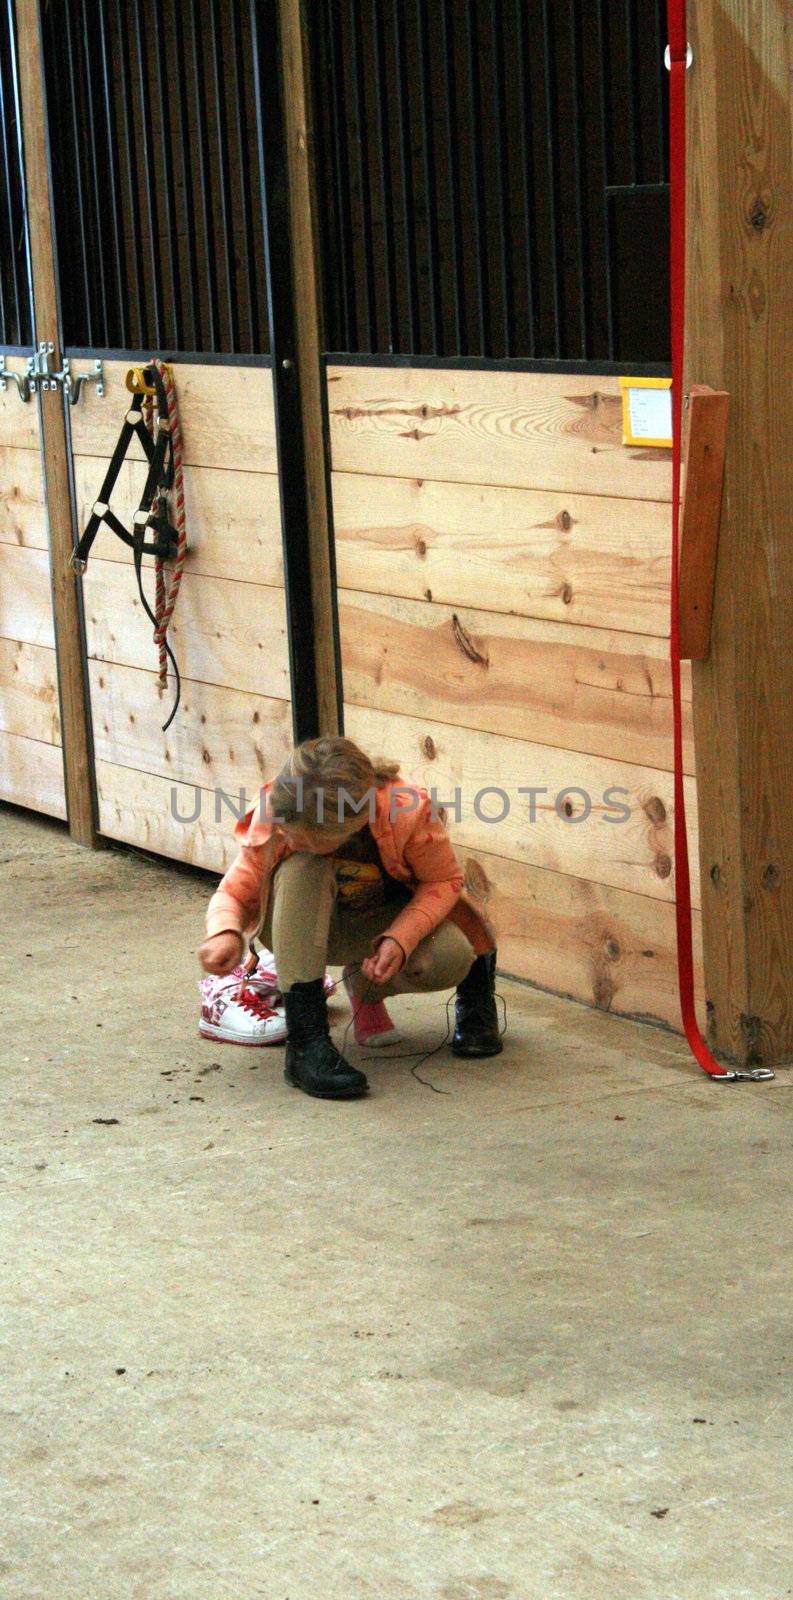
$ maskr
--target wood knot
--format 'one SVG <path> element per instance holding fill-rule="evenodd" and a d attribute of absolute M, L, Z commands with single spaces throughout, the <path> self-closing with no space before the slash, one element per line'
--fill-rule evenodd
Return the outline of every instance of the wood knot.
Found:
<path fill-rule="evenodd" d="M 763 871 L 761 879 L 762 885 L 765 889 L 769 890 L 777 888 L 781 880 L 781 875 L 778 867 L 773 864 L 768 864 Z"/>
<path fill-rule="evenodd" d="M 429 587 L 424 592 L 425 599 L 429 602 L 431 602 L 433 598 L 432 591 Z"/>
<path fill-rule="evenodd" d="M 647 800 L 644 804 L 643 808 L 648 818 L 653 825 L 661 825 L 666 821 L 667 815 L 666 808 L 660 797 L 654 796 Z"/>
<path fill-rule="evenodd" d="M 461 652 L 471 661 L 486 668 L 490 667 L 488 656 L 480 651 L 472 635 L 467 632 L 456 613 L 452 615 L 451 624 L 454 639 Z"/>
<path fill-rule="evenodd" d="M 654 868 L 659 878 L 665 879 L 670 876 L 672 869 L 672 862 L 671 857 L 667 854 L 660 854 L 655 857 Z"/>
<path fill-rule="evenodd" d="M 417 537 L 415 541 L 415 550 L 419 558 L 423 558 L 426 557 L 427 551 L 427 545 L 425 540 L 421 537 Z"/>
<path fill-rule="evenodd" d="M 569 531 L 573 524 L 573 520 L 569 512 L 565 509 L 558 513 L 556 520 L 558 528 L 562 531 Z"/>
<path fill-rule="evenodd" d="M 202 759 L 205 764 L 210 765 L 212 760 L 210 752 L 206 748 L 202 748 Z"/>
<path fill-rule="evenodd" d="M 604 975 L 596 977 L 593 988 L 593 996 L 595 1004 L 599 1009 L 609 1010 L 615 993 L 615 987 L 610 978 Z"/>
<path fill-rule="evenodd" d="M 435 743 L 431 736 L 427 735 L 422 741 L 421 748 L 424 755 L 428 760 L 435 760 L 437 752 Z"/>
<path fill-rule="evenodd" d="M 260 721 L 260 714 L 258 710 L 254 710 L 252 717 L 252 721 L 254 725 L 258 725 Z"/>
<path fill-rule="evenodd" d="M 752 228 L 757 232 L 762 231 L 768 220 L 768 209 L 761 197 L 757 195 L 749 214 L 749 221 Z"/>
<path fill-rule="evenodd" d="M 606 939 L 604 946 L 604 951 L 608 959 L 614 961 L 619 960 L 621 953 L 621 949 L 617 940 L 611 937 Z"/>
<path fill-rule="evenodd" d="M 719 884 L 721 876 L 721 869 L 719 863 L 715 863 L 711 866 L 710 873 L 710 877 L 713 884 L 717 886 Z"/>
<path fill-rule="evenodd" d="M 467 858 L 465 865 L 465 886 L 469 893 L 479 900 L 486 900 L 490 894 L 492 886 L 487 874 L 479 862 L 472 858 Z"/>
<path fill-rule="evenodd" d="M 561 599 L 565 605 L 569 605 L 573 599 L 573 589 L 569 582 L 564 584 L 561 593 Z"/>
<path fill-rule="evenodd" d="M 571 818 L 573 815 L 573 804 L 569 798 L 564 801 L 562 809 L 566 817 Z"/>

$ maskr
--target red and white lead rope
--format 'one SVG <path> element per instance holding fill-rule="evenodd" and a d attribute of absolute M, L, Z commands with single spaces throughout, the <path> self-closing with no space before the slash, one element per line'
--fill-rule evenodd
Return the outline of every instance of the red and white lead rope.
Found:
<path fill-rule="evenodd" d="M 678 977 L 682 1019 L 688 1044 L 699 1065 L 714 1080 L 733 1081 L 774 1078 L 772 1068 L 727 1069 L 717 1061 L 703 1039 L 696 1020 L 695 1003 L 691 895 L 683 772 L 681 671 L 679 627 L 679 558 L 686 259 L 686 71 L 689 64 L 686 19 L 686 0 L 666 0 L 669 47 L 666 59 L 670 74 L 670 194 L 673 457 L 670 647 L 673 712 L 674 792 L 674 840 Z"/>
<path fill-rule="evenodd" d="M 159 686 L 164 689 L 167 685 L 167 657 L 165 641 L 178 595 L 187 551 L 186 522 L 183 477 L 182 442 L 175 387 L 169 367 L 157 358 L 148 363 L 156 368 L 162 380 L 167 398 L 169 427 L 173 457 L 172 520 L 177 536 L 177 550 L 170 579 L 167 581 L 164 560 L 160 557 L 155 557 L 155 574 L 156 578 L 154 639 L 159 651 Z M 144 417 L 151 432 L 154 427 L 154 410 L 153 399 L 147 396 L 144 408 Z"/>

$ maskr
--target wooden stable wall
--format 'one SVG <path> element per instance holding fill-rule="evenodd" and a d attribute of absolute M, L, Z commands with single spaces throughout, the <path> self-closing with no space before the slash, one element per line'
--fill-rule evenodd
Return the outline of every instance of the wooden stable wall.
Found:
<path fill-rule="evenodd" d="M 451 826 L 473 889 L 487 900 L 500 929 L 500 965 L 507 971 L 595 1005 L 680 1025 L 676 982 L 672 810 L 670 677 L 667 659 L 671 473 L 669 453 L 622 447 L 619 386 L 615 378 L 352 365 L 330 367 L 328 386 L 346 731 L 371 752 L 401 759 L 404 774 L 450 797 L 458 784 L 463 790 L 463 820 Z M 689 674 L 685 680 L 687 798 L 694 896 L 699 905 Z M 511 816 L 498 826 L 481 821 L 473 813 L 474 794 L 488 784 L 511 794 Z M 568 784 L 588 790 L 595 802 L 588 821 L 560 821 L 553 808 L 554 795 Z M 630 821 L 605 823 L 599 797 L 612 784 L 629 791 Z M 518 785 L 548 786 L 532 825 Z"/>
<path fill-rule="evenodd" d="M 0 396 L 0 798 L 60 817 L 66 816 L 47 530 L 40 449 L 38 404 L 34 398 L 23 405 L 12 382 Z M 8 356 L 7 368 L 24 371 L 25 360 Z"/>
<path fill-rule="evenodd" d="M 230 794 L 238 808 L 241 787 L 252 805 L 259 783 L 281 764 L 291 742 L 291 717 L 271 373 L 269 367 L 178 363 L 175 372 L 184 442 L 186 506 L 190 549 L 170 636 L 182 675 L 182 701 L 168 733 L 160 731 L 172 705 L 173 679 L 162 698 L 157 686 L 156 649 L 138 596 L 130 550 L 104 528 L 97 540 L 83 581 L 100 830 L 105 835 L 220 871 L 234 853 L 233 816 L 222 800 L 217 814 L 215 790 Z M 89 390 L 71 415 L 78 521 L 84 527 L 126 412 L 125 362 L 105 362 L 105 398 Z M 142 452 L 136 440 L 113 497 L 114 508 L 129 528 L 145 477 Z M 192 826 L 174 819 L 171 800 L 175 787 L 178 814 L 189 817 L 194 811 L 194 786 L 200 786 L 201 814 Z M 150 600 L 154 592 L 151 558 L 147 558 L 145 584 Z"/>

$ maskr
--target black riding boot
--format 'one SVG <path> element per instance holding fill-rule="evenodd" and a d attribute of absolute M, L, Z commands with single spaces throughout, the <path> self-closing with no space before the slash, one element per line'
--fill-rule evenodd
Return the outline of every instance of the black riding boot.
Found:
<path fill-rule="evenodd" d="M 311 1096 L 333 1099 L 357 1098 L 368 1091 L 368 1083 L 365 1075 L 350 1065 L 336 1048 L 330 1037 L 323 978 L 296 984 L 283 994 L 288 1032 L 286 1051 L 285 1079 Z"/>
<path fill-rule="evenodd" d="M 487 1057 L 502 1052 L 503 1046 L 499 1031 L 495 992 L 496 950 L 476 958 L 467 976 L 457 987 L 455 1008 L 456 1024 L 451 1047 L 454 1054 L 461 1057 Z"/>

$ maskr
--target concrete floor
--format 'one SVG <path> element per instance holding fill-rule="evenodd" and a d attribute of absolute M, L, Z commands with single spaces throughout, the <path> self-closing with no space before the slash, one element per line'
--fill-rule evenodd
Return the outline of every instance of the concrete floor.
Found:
<path fill-rule="evenodd" d="M 444 1052 L 419 1070 L 441 1093 L 416 1082 L 407 1060 L 370 1066 L 373 1097 L 351 1106 L 313 1102 L 284 1085 L 281 1051 L 248 1053 L 197 1038 L 195 956 L 208 880 L 119 850 L 80 853 L 57 825 L 6 809 L 0 815 L 0 870 L 3 893 L 3 1271 L 1 1600 L 605 1600 L 778 1600 L 793 1593 L 791 1530 L 791 1077 L 783 1072 L 772 1085 L 712 1086 L 695 1071 L 678 1039 L 504 983 L 511 1033 L 501 1059 L 467 1067 Z M 398 1011 L 419 1048 L 443 1035 L 441 1005 L 410 999 Z"/>

